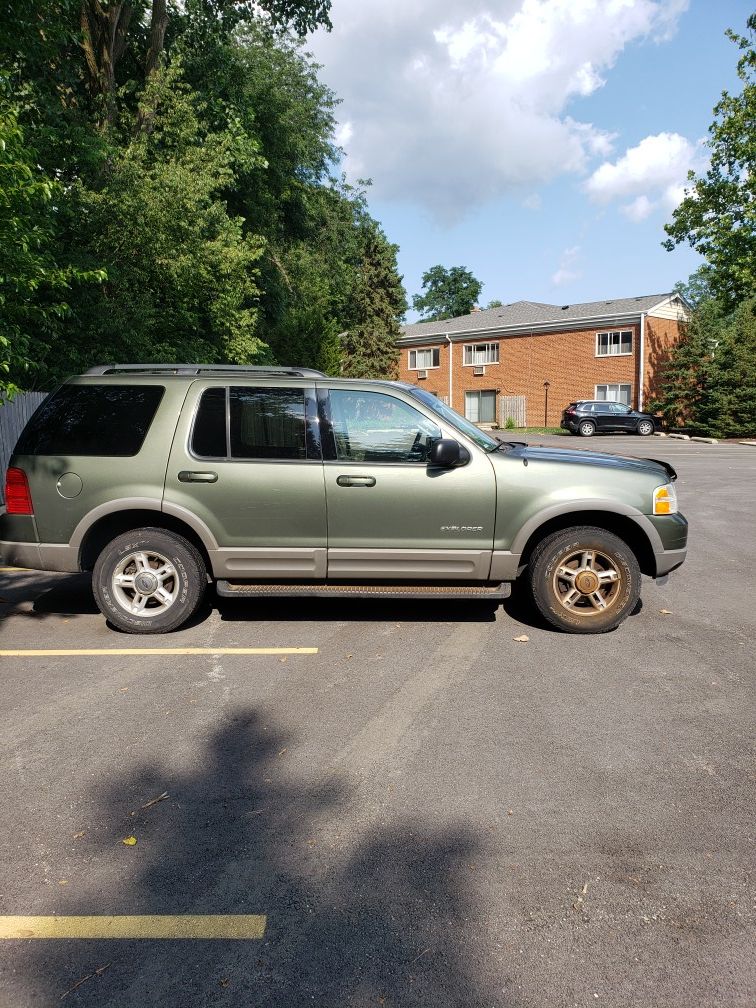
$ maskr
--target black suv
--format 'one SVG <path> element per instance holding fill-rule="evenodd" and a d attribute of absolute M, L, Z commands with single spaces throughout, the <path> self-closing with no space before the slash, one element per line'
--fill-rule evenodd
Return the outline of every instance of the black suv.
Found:
<path fill-rule="evenodd" d="M 577 401 L 569 404 L 562 414 L 561 427 L 573 433 L 586 437 L 599 433 L 619 432 L 634 433 L 643 436 L 651 435 L 656 429 L 657 425 L 655 417 L 647 413 L 637 411 L 623 403 L 610 401 Z"/>

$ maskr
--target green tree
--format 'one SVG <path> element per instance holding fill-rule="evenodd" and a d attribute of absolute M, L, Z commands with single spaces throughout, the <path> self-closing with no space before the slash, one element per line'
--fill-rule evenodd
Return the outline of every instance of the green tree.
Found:
<path fill-rule="evenodd" d="M 14 111 L 6 108 L 0 111 L 0 392 L 11 396 L 22 387 L 29 387 L 33 364 L 38 358 L 41 347 L 52 342 L 59 333 L 69 309 L 68 301 L 76 285 L 101 281 L 105 276 L 103 270 L 84 270 L 62 257 L 55 241 L 57 209 L 56 204 L 64 195 L 62 185 L 47 176 L 38 166 L 36 153 L 28 147 Z"/>
<path fill-rule="evenodd" d="M 407 308 L 404 289 L 397 271 L 397 246 L 390 244 L 377 226 L 371 226 L 364 245 L 354 295 L 354 318 L 350 328 L 341 336 L 342 373 L 347 377 L 395 379 L 398 375 L 398 367 L 396 343 L 401 334 L 399 323 Z"/>
<path fill-rule="evenodd" d="M 476 279 L 470 271 L 462 267 L 453 267 L 448 270 L 440 265 L 435 265 L 422 275 L 422 290 L 426 293 L 414 295 L 412 303 L 413 309 L 421 314 L 422 321 L 434 321 L 457 317 L 467 314 L 475 307 L 482 288 L 482 283 Z"/>
<path fill-rule="evenodd" d="M 723 437 L 756 433 L 756 299 L 743 300 L 733 312 L 727 313 L 716 300 L 709 298 L 700 302 L 694 310 L 681 338 L 664 369 L 659 394 L 652 407 L 661 411 L 667 424 L 671 426 L 685 426 L 705 435 Z"/>
<path fill-rule="evenodd" d="M 689 173 L 687 194 L 673 214 L 672 222 L 664 227 L 669 237 L 663 244 L 669 250 L 686 241 L 706 259 L 701 272 L 712 292 L 728 308 L 733 308 L 741 299 L 753 296 L 756 291 L 756 51 L 752 42 L 756 31 L 756 14 L 751 14 L 747 23 L 750 39 L 731 32 L 727 33 L 741 51 L 736 70 L 744 88 L 739 95 L 724 93 L 714 109 L 714 120 L 709 130 L 708 145 L 711 155 L 709 167 L 702 176 Z"/>

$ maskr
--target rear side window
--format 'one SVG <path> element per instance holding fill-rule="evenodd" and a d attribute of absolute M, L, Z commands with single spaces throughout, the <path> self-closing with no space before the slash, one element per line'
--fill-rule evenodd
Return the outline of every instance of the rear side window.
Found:
<path fill-rule="evenodd" d="M 316 403 L 313 390 L 277 387 L 240 387 L 217 387 L 205 389 L 200 398 L 191 433 L 191 451 L 194 456 L 202 458 L 252 460 L 321 460 L 321 455 Z M 230 452 L 227 433 L 227 417 L 230 436 Z"/>
<path fill-rule="evenodd" d="M 17 454 L 28 455 L 112 456 L 123 457 L 138 455 L 165 391 L 164 386 L 140 385 L 92 385 L 65 385 L 41 404 L 23 431 L 15 449 Z"/>
<path fill-rule="evenodd" d="M 307 458 L 304 390 L 300 388 L 267 388 L 233 387 L 229 391 L 231 457 L 241 459 L 273 459 L 302 460 Z"/>

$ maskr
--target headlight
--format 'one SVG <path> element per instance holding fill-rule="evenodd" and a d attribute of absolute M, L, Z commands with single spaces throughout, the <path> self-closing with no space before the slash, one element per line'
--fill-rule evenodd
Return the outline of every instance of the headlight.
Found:
<path fill-rule="evenodd" d="M 666 515 L 678 513 L 678 506 L 676 490 L 673 484 L 666 484 L 655 489 L 653 495 L 653 515 Z"/>

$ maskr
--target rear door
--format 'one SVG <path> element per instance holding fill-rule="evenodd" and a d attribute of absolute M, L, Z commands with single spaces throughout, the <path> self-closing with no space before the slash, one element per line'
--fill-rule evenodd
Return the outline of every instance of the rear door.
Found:
<path fill-rule="evenodd" d="M 327 534 L 324 480 L 314 389 L 301 379 L 284 383 L 260 379 L 245 381 L 200 380 L 191 384 L 173 443 L 165 483 L 164 510 L 179 515 L 188 511 L 208 530 L 214 541 L 210 557 L 215 576 L 242 579 L 316 579 L 325 577 Z"/>
<path fill-rule="evenodd" d="M 324 421 L 324 466 L 328 515 L 328 579 L 487 580 L 493 547 L 496 491 L 494 468 L 484 452 L 470 445 L 470 462 L 456 469 L 429 468 L 426 460 L 431 441 L 443 436 L 460 440 L 455 431 L 389 386 L 385 390 L 341 383 L 323 394 Z"/>

